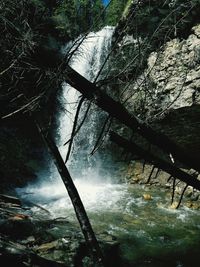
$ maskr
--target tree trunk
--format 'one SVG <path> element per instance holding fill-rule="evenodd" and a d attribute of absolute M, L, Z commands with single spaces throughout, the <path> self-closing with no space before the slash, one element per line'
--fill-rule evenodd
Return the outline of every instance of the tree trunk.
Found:
<path fill-rule="evenodd" d="M 128 141 L 117 134 L 111 131 L 110 136 L 111 140 L 128 151 L 132 153 L 140 156 L 146 160 L 147 161 L 153 164 L 157 167 L 163 170 L 168 173 L 175 178 L 177 178 L 191 186 L 199 190 L 200 190 L 200 181 L 194 177 L 185 172 L 168 162 L 156 156 L 155 156 L 148 151 L 141 148 L 139 146 L 132 142 Z"/>
<path fill-rule="evenodd" d="M 56 145 L 49 135 L 42 129 L 38 123 L 36 123 L 36 125 L 39 131 L 48 148 L 51 155 L 60 175 L 65 186 L 67 190 L 72 203 L 78 220 L 83 234 L 85 238 L 90 253 L 94 262 L 94 266 L 98 267 L 102 267 L 104 266 L 103 255 L 96 238 L 88 217 L 80 197 L 71 177 L 69 172 L 64 162 Z"/>
<path fill-rule="evenodd" d="M 169 155 L 170 153 L 176 159 L 183 163 L 187 166 L 196 170 L 200 173 L 200 167 L 199 160 L 191 154 L 189 155 L 184 149 L 180 147 L 166 136 L 153 130 L 150 126 L 146 124 L 128 112 L 122 104 L 114 100 L 109 96 L 105 93 L 100 90 L 94 83 L 92 83 L 78 73 L 69 66 L 66 66 L 66 82 L 67 82 L 81 93 L 88 99 L 94 99 L 94 103 L 102 109 L 107 112 L 113 117 L 117 118 L 120 122 L 137 132 L 151 143 L 157 146 Z"/>

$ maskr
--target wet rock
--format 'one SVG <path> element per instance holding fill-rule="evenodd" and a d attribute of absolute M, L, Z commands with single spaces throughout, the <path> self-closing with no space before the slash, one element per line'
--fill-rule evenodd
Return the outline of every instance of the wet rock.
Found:
<path fill-rule="evenodd" d="M 178 201 L 177 203 L 176 201 L 172 203 L 169 207 L 169 209 L 176 209 L 178 205 Z"/>
<path fill-rule="evenodd" d="M 78 227 L 70 223 L 64 219 L 43 219 L 44 217 L 37 214 L 36 218 L 34 217 L 34 213 L 29 214 L 29 210 L 23 210 L 23 208 L 13 209 L 10 212 L 10 209 L 3 207 L 0 216 L 0 234 L 6 235 L 13 242 L 13 246 L 8 245 L 9 248 L 15 256 L 14 257 L 19 263 L 20 267 L 24 266 L 45 267 L 43 266 L 50 267 L 64 266 L 73 267 L 91 266 L 89 262 L 89 258 L 88 249 L 83 236 Z M 118 266 L 119 259 L 117 259 L 119 244 L 115 237 L 105 232 L 97 235 L 97 237 L 106 259 L 108 266 Z M 3 258 L 6 254 L 7 250 L 2 252 Z M 17 264 L 13 263 L 12 266 L 18 266 Z"/>
<path fill-rule="evenodd" d="M 189 201 L 188 202 L 187 201 L 185 205 L 189 208 L 196 209 L 200 209 L 200 203 Z"/>
<path fill-rule="evenodd" d="M 199 193 L 194 194 L 196 193 L 192 194 L 190 198 L 192 201 L 197 201 L 199 198 Z"/>
<path fill-rule="evenodd" d="M 20 244 L 26 245 L 30 245 L 34 244 L 36 240 L 34 236 L 30 236 L 25 239 L 23 240 L 20 240 Z"/>
<path fill-rule="evenodd" d="M 119 246 L 120 244 L 116 238 L 116 237 L 106 232 L 102 233 L 97 235 L 98 240 L 103 252 L 106 264 L 106 266 L 115 266 L 117 267 L 120 262 L 119 253 Z"/>
<path fill-rule="evenodd" d="M 13 215 L 14 216 L 7 218 L 10 220 L 15 221 L 22 220 L 26 220 L 30 219 L 30 216 L 29 216 L 25 214 L 17 214 Z"/>
<path fill-rule="evenodd" d="M 145 200 L 152 200 L 152 196 L 149 194 L 143 194 L 144 201 Z"/>
<path fill-rule="evenodd" d="M 166 189 L 170 189 L 171 188 L 171 184 L 170 183 L 166 183 L 165 186 Z"/>
<path fill-rule="evenodd" d="M 56 241 L 53 241 L 49 243 L 45 243 L 35 248 L 35 251 L 42 252 L 50 250 L 57 248 L 59 244 L 58 240 L 54 240 Z"/>

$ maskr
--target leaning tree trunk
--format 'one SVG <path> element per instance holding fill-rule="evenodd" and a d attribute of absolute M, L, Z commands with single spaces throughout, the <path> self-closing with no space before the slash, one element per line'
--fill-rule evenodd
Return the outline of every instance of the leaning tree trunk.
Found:
<path fill-rule="evenodd" d="M 90 100 L 93 99 L 95 104 L 105 111 L 109 113 L 113 117 L 117 118 L 120 122 L 137 132 L 152 144 L 157 146 L 169 155 L 170 153 L 176 159 L 183 163 L 187 166 L 196 170 L 200 173 L 200 167 L 199 160 L 193 155 L 188 153 L 165 135 L 154 130 L 148 125 L 140 120 L 135 116 L 129 113 L 126 109 L 121 103 L 116 101 L 104 92 L 101 91 L 99 87 L 89 81 L 69 66 L 65 66 L 66 70 L 66 82 L 83 94 L 83 96 Z"/>
<path fill-rule="evenodd" d="M 128 141 L 119 135 L 111 131 L 110 136 L 111 140 L 117 144 L 125 149 L 125 150 L 142 157 L 143 158 L 147 161 L 151 163 L 155 166 L 163 170 L 168 173 L 173 177 L 175 177 L 186 183 L 186 184 L 191 186 L 195 188 L 196 189 L 200 190 L 200 181 L 196 178 L 180 169 L 168 162 L 156 156 L 149 152 L 150 151 L 145 150 L 137 145 L 132 141 Z"/>
<path fill-rule="evenodd" d="M 105 266 L 103 258 L 103 255 L 98 243 L 86 212 L 78 192 L 74 184 L 70 174 L 66 166 L 56 145 L 52 139 L 40 126 L 36 121 L 36 125 L 42 137 L 46 144 L 55 164 L 63 182 L 67 190 L 75 211 L 77 219 L 78 219 L 81 229 L 86 241 L 87 246 L 93 260 L 94 264 L 95 267 L 103 267 Z"/>

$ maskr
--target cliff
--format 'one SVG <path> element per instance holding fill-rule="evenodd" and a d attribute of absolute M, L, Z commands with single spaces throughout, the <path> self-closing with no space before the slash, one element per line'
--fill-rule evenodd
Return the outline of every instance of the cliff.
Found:
<path fill-rule="evenodd" d="M 130 97 L 130 90 L 123 95 L 123 100 L 127 99 L 127 106 L 137 114 L 159 130 L 165 133 L 181 145 L 188 149 L 188 153 L 195 153 L 198 157 L 200 150 L 200 136 L 199 138 L 200 122 L 199 118 L 200 110 L 200 69 L 199 65 L 200 59 L 200 25 L 197 25 L 192 28 L 192 34 L 189 35 L 187 39 L 181 40 L 177 38 L 169 41 L 158 51 L 150 54 L 147 61 L 147 67 L 131 86 L 131 92 L 134 91 L 134 95 Z"/>

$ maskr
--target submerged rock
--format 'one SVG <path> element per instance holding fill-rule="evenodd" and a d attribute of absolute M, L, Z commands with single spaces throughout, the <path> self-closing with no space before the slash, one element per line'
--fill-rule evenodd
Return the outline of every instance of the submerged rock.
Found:
<path fill-rule="evenodd" d="M 145 200 L 152 200 L 152 196 L 149 194 L 143 194 L 144 201 Z"/>
<path fill-rule="evenodd" d="M 30 217 L 30 211 L 22 207 L 12 208 L 12 212 L 5 206 L 2 210 L 0 217 L 0 235 L 4 235 L 8 237 L 2 243 L 0 238 L 0 260 L 6 257 L 7 253 L 11 257 L 17 258 L 17 263 L 12 262 L 12 266 L 24 266 L 23 260 L 27 266 L 31 266 L 33 260 L 37 260 L 36 267 L 55 267 L 59 266 L 72 267 L 92 266 L 91 263 L 87 246 L 79 227 L 71 223 L 64 219 L 53 219 L 45 213 L 45 221 L 43 215 L 37 215 L 32 212 Z M 118 251 L 119 243 L 114 236 L 113 236 L 105 232 L 97 235 L 98 240 L 105 256 L 105 259 L 109 266 L 117 266 L 117 262 L 119 262 Z"/>

